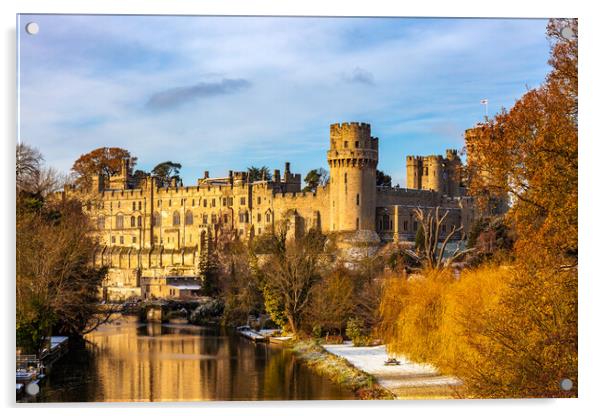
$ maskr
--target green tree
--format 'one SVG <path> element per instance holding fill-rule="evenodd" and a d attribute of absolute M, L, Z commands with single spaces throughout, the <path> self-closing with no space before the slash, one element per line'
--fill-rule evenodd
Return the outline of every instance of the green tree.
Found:
<path fill-rule="evenodd" d="M 376 174 L 376 185 L 379 186 L 383 186 L 388 187 L 392 186 L 392 180 L 391 176 L 384 173 L 384 172 L 377 169 Z"/>
<path fill-rule="evenodd" d="M 248 171 L 249 181 L 253 182 L 263 180 L 265 177 L 265 180 L 271 180 L 272 176 L 268 167 L 264 166 L 260 167 L 252 166 L 247 169 L 249 170 Z"/>
<path fill-rule="evenodd" d="M 151 172 L 154 176 L 159 186 L 169 186 L 174 178 L 177 182 L 181 182 L 180 181 L 179 173 L 181 168 L 181 164 L 170 161 L 166 161 L 157 165 L 153 168 Z"/>
<path fill-rule="evenodd" d="M 308 172 L 304 180 L 306 184 L 305 188 L 303 190 L 307 192 L 308 191 L 314 192 L 319 186 L 323 186 L 328 183 L 329 177 L 328 171 L 322 168 L 317 168 L 319 169 L 314 169 Z"/>

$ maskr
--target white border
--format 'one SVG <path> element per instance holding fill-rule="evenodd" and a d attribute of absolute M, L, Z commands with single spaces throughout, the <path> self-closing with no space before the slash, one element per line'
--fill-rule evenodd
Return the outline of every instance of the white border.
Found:
<path fill-rule="evenodd" d="M 379 0 L 366 1 L 348 0 L 251 1 L 247 0 L 219 1 L 184 0 L 93 0 L 83 1 L 55 0 L 5 0 L 0 3 L 3 53 L 0 60 L 4 97 L 0 103 L 3 129 L 2 158 L 2 197 L 0 225 L 3 234 L 0 244 L 2 292 L 2 303 L 4 340 L 0 345 L 2 352 L 2 401 L 8 412 L 21 414 L 60 413 L 64 415 L 94 414 L 143 412 L 148 415 L 162 415 L 166 413 L 195 414 L 206 412 L 213 414 L 277 414 L 298 415 L 310 413 L 331 414 L 344 412 L 353 415 L 376 411 L 382 414 L 418 413 L 422 414 L 503 415 L 529 412 L 550 415 L 589 414 L 600 408 L 601 347 L 600 302 L 595 301 L 602 293 L 602 273 L 594 268 L 598 251 L 595 244 L 602 236 L 598 208 L 600 172 L 596 165 L 601 156 L 600 116 L 595 100 L 602 96 L 600 89 L 600 61 L 601 17 L 591 2 L 561 1 L 552 0 L 535 2 L 521 0 L 489 1 L 456 0 L 452 1 L 410 1 L 396 4 Z M 16 37 L 15 33 L 16 13 L 43 13 L 55 13 L 247 15 L 412 16 L 477 17 L 578 17 L 580 21 L 580 141 L 580 244 L 581 248 L 579 297 L 580 303 L 580 350 L 579 399 L 563 400 L 444 401 L 432 402 L 299 402 L 213 403 L 154 405 L 125 404 L 121 405 L 93 404 L 50 405 L 43 407 L 14 407 L 12 368 L 14 356 L 14 278 L 15 274 L 14 165 L 14 152 L 16 137 Z"/>

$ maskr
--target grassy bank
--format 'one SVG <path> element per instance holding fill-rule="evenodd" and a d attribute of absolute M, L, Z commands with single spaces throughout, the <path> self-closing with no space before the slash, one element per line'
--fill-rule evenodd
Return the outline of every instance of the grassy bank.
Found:
<path fill-rule="evenodd" d="M 300 358 L 313 370 L 345 388 L 352 390 L 358 398 L 365 400 L 378 399 L 394 399 L 393 394 L 378 384 L 373 376 L 362 371 L 354 367 L 346 360 L 329 353 L 325 350 L 314 340 L 300 340 L 295 342 L 292 346 L 294 353 Z"/>

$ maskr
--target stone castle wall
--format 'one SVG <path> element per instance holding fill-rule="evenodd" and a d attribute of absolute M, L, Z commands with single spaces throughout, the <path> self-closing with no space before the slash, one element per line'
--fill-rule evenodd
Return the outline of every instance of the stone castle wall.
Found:
<path fill-rule="evenodd" d="M 443 169 L 455 168 L 457 154 L 450 152 L 445 159 L 440 156 L 423 158 L 408 157 L 408 184 L 415 189 L 376 187 L 376 171 L 378 160 L 378 138 L 372 137 L 370 125 L 365 123 L 343 123 L 330 125 L 330 147 L 327 154 L 330 176 L 330 182 L 312 192 L 301 192 L 301 175 L 291 173 L 287 162 L 283 175 L 276 169 L 272 179 L 249 182 L 246 172 L 230 172 L 228 177 L 210 178 L 208 172 L 193 186 L 158 186 L 154 178 L 148 177 L 132 188 L 127 161 L 123 162 L 121 174 L 111 178 L 94 178 L 92 193 L 68 187 L 63 193 L 63 197 L 75 197 L 81 200 L 96 227 L 100 246 L 94 260 L 96 264 L 108 266 L 110 271 L 106 286 L 131 290 L 139 286 L 141 278 L 197 274 L 200 259 L 215 239 L 224 233 L 246 240 L 271 232 L 281 223 L 288 221 L 290 234 L 298 237 L 314 227 L 324 233 L 339 232 L 369 232 L 383 240 L 413 239 L 416 229 L 413 210 L 417 207 L 433 208 L 440 205 L 450 212 L 446 221 L 448 228 L 473 221 L 472 206 L 460 197 L 449 197 L 442 191 L 457 193 L 458 185 L 442 184 L 443 174 L 436 169 L 436 165 Z M 419 174 L 426 165 L 438 172 L 435 176 Z"/>

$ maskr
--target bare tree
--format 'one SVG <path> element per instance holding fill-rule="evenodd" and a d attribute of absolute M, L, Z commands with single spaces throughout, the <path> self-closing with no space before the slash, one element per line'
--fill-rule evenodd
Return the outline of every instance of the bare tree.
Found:
<path fill-rule="evenodd" d="M 444 259 L 445 250 L 450 240 L 456 233 L 461 231 L 463 227 L 456 228 L 453 224 L 451 231 L 443 237 L 442 230 L 442 226 L 450 211 L 446 211 L 441 217 L 440 212 L 440 207 L 436 207 L 433 216 L 433 211 L 429 210 L 426 214 L 421 208 L 415 208 L 414 214 L 420 225 L 424 234 L 424 250 L 404 250 L 407 254 L 424 265 L 424 267 L 431 269 L 441 269 L 449 266 L 457 259 L 473 250 L 471 249 L 460 249 L 459 243 L 454 253 Z M 443 241 L 439 243 L 442 237 Z"/>

